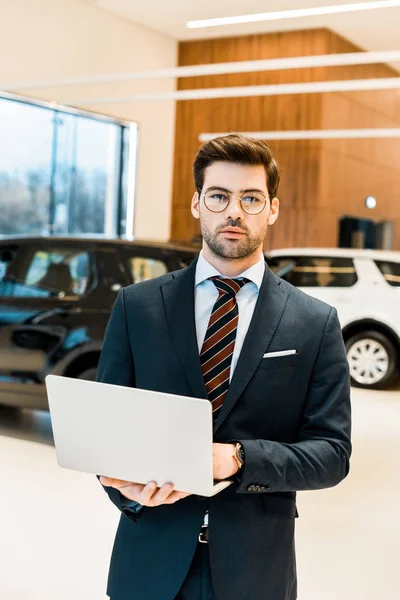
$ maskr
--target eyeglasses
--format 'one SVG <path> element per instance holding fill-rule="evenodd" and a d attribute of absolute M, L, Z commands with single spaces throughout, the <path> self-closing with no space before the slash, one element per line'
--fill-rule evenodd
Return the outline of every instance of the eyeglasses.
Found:
<path fill-rule="evenodd" d="M 240 196 L 236 196 L 224 190 L 214 189 L 205 192 L 204 197 L 204 202 L 207 209 L 216 213 L 223 212 L 228 206 L 233 198 L 238 197 L 242 210 L 248 214 L 255 215 L 260 213 L 265 208 L 267 201 L 267 197 L 260 192 L 246 192 Z"/>

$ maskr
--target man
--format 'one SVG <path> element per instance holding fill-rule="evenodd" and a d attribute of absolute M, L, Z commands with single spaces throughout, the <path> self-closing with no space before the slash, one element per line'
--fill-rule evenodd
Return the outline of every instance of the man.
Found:
<path fill-rule="evenodd" d="M 305 294 L 274 275 L 265 265 L 262 249 L 267 228 L 276 222 L 280 206 L 276 197 L 280 173 L 266 143 L 231 134 L 211 141 L 202 146 L 193 164 L 196 190 L 191 205 L 192 215 L 199 220 L 204 243 L 198 260 L 187 268 L 123 289 L 117 298 L 106 333 L 98 374 L 98 381 L 208 399 L 213 403 L 213 445 L 214 479 L 234 478 L 234 483 L 211 499 L 179 492 L 167 481 L 161 488 L 100 477 L 108 495 L 122 513 L 112 556 L 107 592 L 113 600 L 296 600 L 297 594 L 294 536 L 297 490 L 315 490 L 337 485 L 348 473 L 351 450 L 349 373 L 337 310 Z"/>

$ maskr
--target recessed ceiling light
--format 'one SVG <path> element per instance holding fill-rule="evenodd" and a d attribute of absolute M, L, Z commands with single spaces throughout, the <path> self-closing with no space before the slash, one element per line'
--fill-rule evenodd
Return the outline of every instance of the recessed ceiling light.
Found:
<path fill-rule="evenodd" d="M 247 23 L 304 17 L 352 12 L 367 10 L 396 7 L 400 6 L 400 0 L 377 0 L 379 1 L 361 2 L 347 4 L 297 9 L 255 14 L 191 21 L 187 22 L 186 26 L 189 28 L 198 28 Z"/>

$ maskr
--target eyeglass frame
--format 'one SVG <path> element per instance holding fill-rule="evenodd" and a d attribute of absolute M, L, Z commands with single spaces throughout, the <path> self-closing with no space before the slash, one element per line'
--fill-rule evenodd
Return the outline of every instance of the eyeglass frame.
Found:
<path fill-rule="evenodd" d="M 269 195 L 265 196 L 262 192 L 256 192 L 265 197 L 264 198 L 264 206 L 259 212 L 255 213 L 250 213 L 243 207 L 242 203 L 242 199 L 245 194 L 250 192 L 253 190 L 244 191 L 241 195 L 237 195 L 233 194 L 225 188 L 216 186 L 211 186 L 213 187 L 209 188 L 203 193 L 203 190 L 198 189 L 199 196 L 203 195 L 204 204 L 207 209 L 215 214 L 223 213 L 229 206 L 233 198 L 237 198 L 239 201 L 241 209 L 247 214 L 254 216 L 262 213 L 266 206 L 269 199 Z M 215 211 L 209 208 L 205 200 L 205 197 L 208 192 L 213 190 L 217 191 L 219 190 L 227 194 L 229 198 L 229 201 L 226 207 L 219 211 Z"/>

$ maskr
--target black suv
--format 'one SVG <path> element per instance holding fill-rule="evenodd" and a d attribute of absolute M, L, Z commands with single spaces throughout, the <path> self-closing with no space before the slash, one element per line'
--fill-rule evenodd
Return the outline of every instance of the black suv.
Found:
<path fill-rule="evenodd" d="M 132 242 L 120 239 L 56 237 L 19 237 L 0 237 L 0 404 L 43 409 L 48 409 L 44 380 L 49 373 L 94 380 L 106 325 L 118 291 L 124 286 L 152 278 L 188 265 L 198 255 L 198 248 L 189 246 L 136 241 Z"/>

